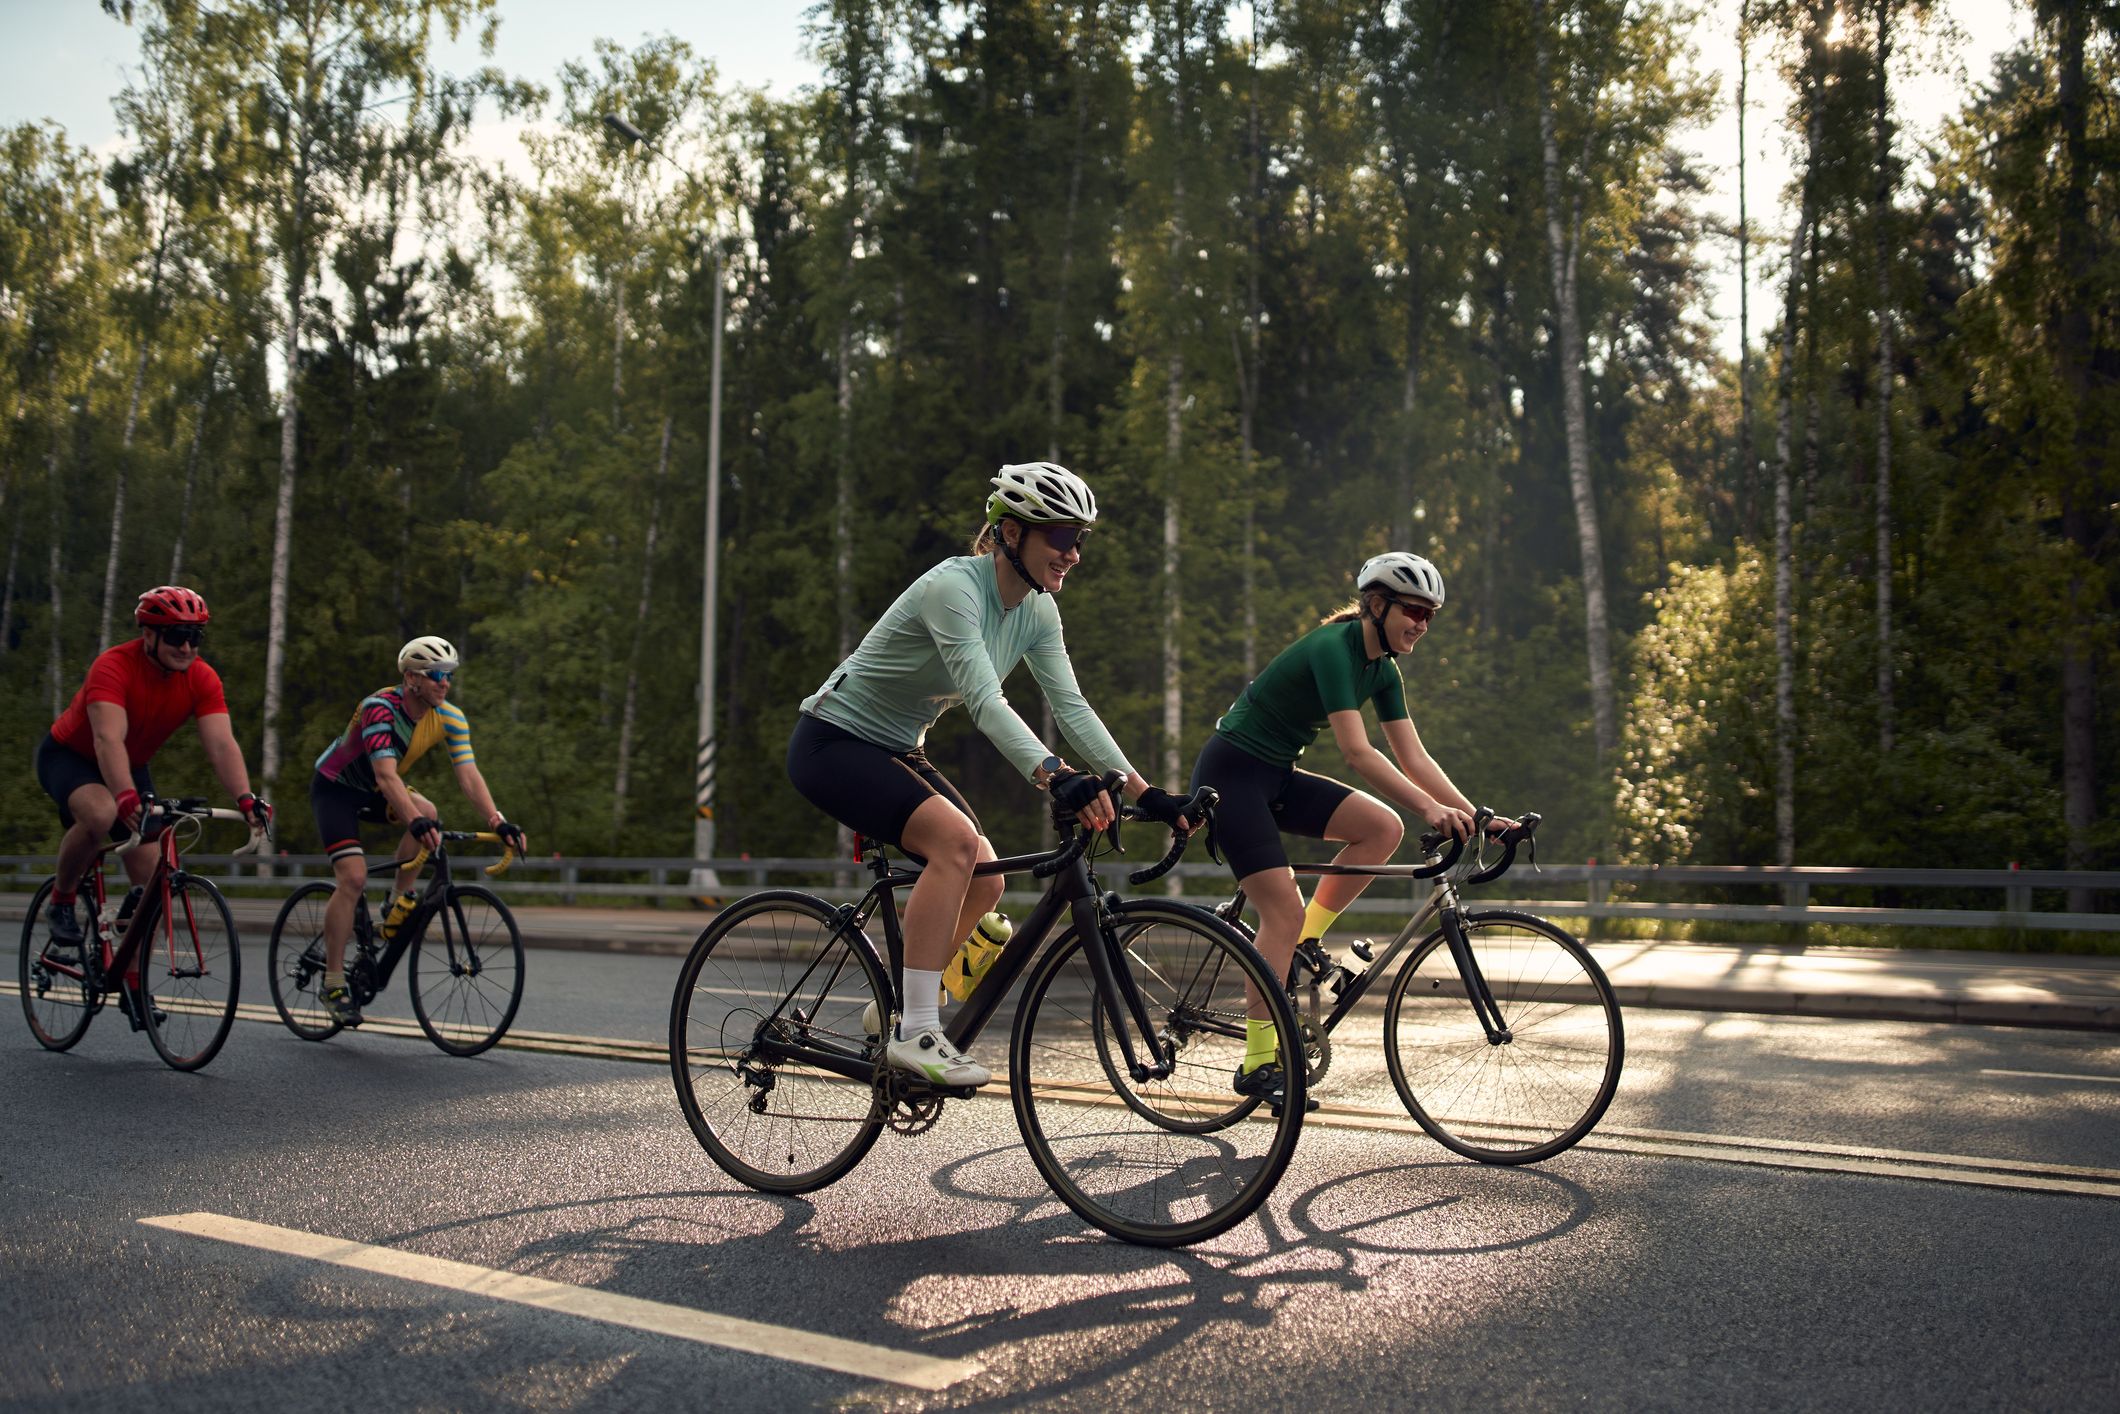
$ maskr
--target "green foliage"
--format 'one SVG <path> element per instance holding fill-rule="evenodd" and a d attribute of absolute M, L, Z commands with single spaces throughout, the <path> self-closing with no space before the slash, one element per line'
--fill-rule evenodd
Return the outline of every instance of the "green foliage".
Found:
<path fill-rule="evenodd" d="M 261 733 L 288 297 L 302 323 L 280 800 L 286 845 L 305 849 L 308 766 L 414 632 L 457 640 L 480 764 L 500 803 L 551 849 L 669 855 L 689 852 L 715 279 L 725 292 L 719 567 L 719 844 L 725 853 L 823 853 L 834 829 L 787 788 L 780 764 L 794 706 L 915 574 L 964 546 L 997 463 L 1053 455 L 1092 480 L 1105 520 L 1061 603 L 1079 679 L 1124 748 L 1151 777 L 1174 748 L 1181 775 L 1247 674 L 1349 597 L 1354 565 L 1389 545 L 1429 554 L 1449 578 L 1448 608 L 1404 669 L 1422 741 L 1474 800 L 1545 813 L 1551 854 L 1755 863 L 1775 850 L 1774 567 L 1761 549 L 1768 494 L 1739 446 L 1737 378 L 1708 337 L 1704 272 L 1723 257 L 1674 134 L 1705 112 L 1676 4 L 1286 1 L 1252 11 L 1192 0 L 821 1 L 808 14 L 820 82 L 786 102 L 741 90 L 678 37 L 599 44 L 546 94 L 500 73 L 435 73 L 432 32 L 503 18 L 497 0 L 106 4 L 138 22 L 143 65 L 119 106 L 127 143 L 103 169 L 47 128 L 14 129 L 0 154 L 0 747 L 24 759 L 89 660 L 120 470 L 132 507 L 118 551 L 119 601 L 173 573 L 208 591 L 240 741 Z M 2108 161 L 2075 178 L 2056 152 L 2111 153 L 2114 91 L 2113 33 L 2056 9 L 1976 94 L 1926 170 L 1874 144 L 1876 6 L 1826 45 L 1817 5 L 1761 3 L 1750 9 L 1824 119 L 1811 167 L 1818 226 L 1799 280 L 1794 558 L 1798 857 L 1823 864 L 2059 862 L 2119 855 L 2120 732 L 2098 715 L 2087 765 L 2050 688 L 2084 653 L 2106 698 L 2116 634 L 2111 310 L 2120 307 L 2120 209 Z M 1556 214 L 1577 243 L 1591 463 L 1624 694 L 1622 759 L 1597 765 L 1546 224 Z M 1037 799 L 955 713 L 928 746 L 1007 851 L 1038 844 Z M 476 169 L 460 142 L 476 113 L 536 115 L 529 181 Z M 1877 290 L 1894 312 L 1890 548 L 1877 560 Z M 1550 31 L 1564 211 L 1548 214 L 1530 59 L 1539 16 Z M 1183 728 L 1163 741 L 1166 511 L 1176 512 Z M 1879 749 L 1877 579 L 1891 587 L 1896 745 Z M 43 848 L 54 834 L 39 795 L 0 800 L 0 841 Z M 171 788 L 205 789 L 205 764 L 183 734 L 158 768 Z M 1927 42 L 1928 6 L 1889 0 L 1895 43 Z M 2068 824 L 2065 770 L 2095 777 L 2091 825 Z M 1752 447 L 1772 445 L 1770 400 L 1755 398 Z M 1036 688 L 1019 675 L 1011 701 L 1035 725 Z M 1346 774 L 1328 743 L 1305 766 Z"/>

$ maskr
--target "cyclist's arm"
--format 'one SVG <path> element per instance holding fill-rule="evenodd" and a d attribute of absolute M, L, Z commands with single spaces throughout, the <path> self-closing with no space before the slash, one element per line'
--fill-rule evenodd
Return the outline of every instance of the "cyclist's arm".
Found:
<path fill-rule="evenodd" d="M 106 786 L 115 798 L 133 787 L 130 762 L 126 747 L 129 718 L 124 706 L 111 702 L 91 701 L 86 706 L 93 735 L 95 759 Z"/>
<path fill-rule="evenodd" d="M 465 762 L 454 767 L 455 776 L 461 790 L 479 812 L 489 829 L 504 818 L 498 809 L 478 767 L 472 762 Z"/>
<path fill-rule="evenodd" d="M 230 716 L 225 711 L 197 717 L 196 726 L 209 762 L 220 782 L 231 796 L 239 799 L 252 793 L 243 752 L 233 734 Z"/>
<path fill-rule="evenodd" d="M 1058 623 L 1054 623 L 1043 637 L 1026 652 L 1026 662 L 1053 709 L 1054 716 L 1069 744 L 1081 753 L 1095 772 L 1120 770 L 1125 777 L 1124 790 L 1133 799 L 1149 786 L 1126 758 L 1080 690 Z"/>
<path fill-rule="evenodd" d="M 930 585 L 921 603 L 921 618 L 950 679 L 979 730 L 1001 751 L 1027 780 L 1035 780 L 1037 767 L 1048 753 L 1045 746 L 1007 702 L 981 636 L 978 602 L 969 590 L 958 584 L 939 578 Z"/>
<path fill-rule="evenodd" d="M 1343 709 L 1329 713 L 1328 721 L 1344 758 L 1362 779 L 1393 805 L 1416 814 L 1437 829 L 1450 829 L 1454 811 L 1471 812 L 1472 808 L 1421 748 L 1409 720 L 1386 721 L 1383 725 L 1395 754 L 1412 768 L 1403 773 L 1372 744 L 1359 709 Z M 1409 756 L 1395 728 L 1402 728 L 1422 769 Z"/>
<path fill-rule="evenodd" d="M 397 759 L 393 756 L 372 756 L 371 763 L 378 790 L 388 803 L 391 813 L 396 820 L 407 826 L 420 815 L 399 772 Z"/>

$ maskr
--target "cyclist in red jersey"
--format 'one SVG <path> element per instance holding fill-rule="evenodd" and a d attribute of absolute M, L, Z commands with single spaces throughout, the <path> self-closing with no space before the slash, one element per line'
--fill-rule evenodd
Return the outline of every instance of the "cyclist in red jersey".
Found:
<path fill-rule="evenodd" d="M 65 832 L 59 851 L 53 897 L 47 916 L 53 943 L 78 947 L 83 933 L 74 908 L 77 886 L 104 838 L 123 838 L 138 822 L 142 797 L 154 793 L 149 760 L 183 722 L 194 718 L 211 766 L 247 818 L 260 829 L 270 823 L 272 807 L 251 792 L 244 755 L 234 739 L 219 675 L 200 657 L 209 612 L 204 598 L 188 588 L 162 585 L 141 595 L 134 615 L 142 636 L 104 651 L 94 661 L 83 684 L 38 747 L 35 764 L 39 782 L 56 803 Z M 156 864 L 156 852 L 143 843 L 123 856 L 134 884 L 146 884 Z"/>

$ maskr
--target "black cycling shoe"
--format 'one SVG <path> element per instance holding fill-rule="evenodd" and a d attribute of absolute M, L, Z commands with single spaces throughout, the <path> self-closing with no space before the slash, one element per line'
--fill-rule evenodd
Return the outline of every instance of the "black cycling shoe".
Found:
<path fill-rule="evenodd" d="M 144 1029 L 147 1023 L 143 1016 L 136 1014 L 132 1004 L 132 994 L 129 989 L 120 988 L 116 994 L 121 1012 L 127 1019 L 132 1030 L 136 1032 Z M 160 1026 L 166 1023 L 168 1018 L 167 1013 L 159 1007 L 151 1007 L 155 1024 Z"/>
<path fill-rule="evenodd" d="M 48 926 L 49 944 L 47 951 L 61 960 L 71 960 L 79 957 L 84 934 L 72 903 L 59 903 L 55 901 L 48 906 L 46 917 Z"/>
<path fill-rule="evenodd" d="M 362 1024 L 364 1017 L 348 986 L 341 985 L 324 988 L 319 995 L 327 1015 L 342 1027 L 355 1028 Z"/>
<path fill-rule="evenodd" d="M 1240 1067 L 1233 1079 L 1233 1089 L 1238 1095 L 1265 1099 L 1273 1114 L 1279 1116 L 1285 1107 L 1286 1087 L 1282 1068 L 1277 1062 L 1269 1062 L 1247 1072 Z M 1319 1102 L 1306 1093 L 1304 1111 L 1307 1115 L 1319 1108 Z"/>

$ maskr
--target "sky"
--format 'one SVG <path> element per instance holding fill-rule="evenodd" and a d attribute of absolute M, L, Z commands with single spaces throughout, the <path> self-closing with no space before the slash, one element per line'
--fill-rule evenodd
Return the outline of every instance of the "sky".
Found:
<path fill-rule="evenodd" d="M 443 67 L 461 71 L 491 61 L 510 73 L 551 85 L 562 62 L 587 56 L 595 39 L 606 36 L 628 46 L 651 34 L 674 33 L 716 62 L 725 85 L 742 84 L 787 97 L 816 79 L 817 69 L 803 54 L 802 17 L 809 0 L 622 0 L 608 8 L 575 0 L 502 0 L 497 46 L 491 60 L 482 60 L 469 36 L 442 53 Z M 121 145 L 110 103 L 137 57 L 134 33 L 104 15 L 97 0 L 0 0 L 0 125 L 49 120 L 65 127 L 75 143 L 109 154 Z M 1993 56 L 2030 33 L 2029 9 L 2015 0 L 1939 0 L 1945 20 L 1903 41 L 1892 80 L 1904 134 L 1899 154 L 1918 168 L 1919 147 L 1987 73 Z M 1738 61 L 1734 33 L 1739 0 L 1699 0 L 1701 16 L 1692 33 L 1699 71 L 1718 78 L 1724 99 L 1713 122 L 1680 136 L 1712 178 L 1707 211 L 1734 229 L 1738 212 L 1734 95 Z M 1756 240 L 1780 236 L 1790 218 L 1783 197 L 1791 172 L 1785 115 L 1790 97 L 1769 54 L 1754 48 L 1748 94 L 1746 188 Z M 1723 250 L 1709 292 L 1720 347 L 1733 357 L 1738 343 L 1735 243 Z M 490 120 L 474 134 L 473 151 L 512 166 L 521 159 L 516 130 Z M 1777 265 L 1770 254 L 1753 260 L 1753 328 L 1772 323 Z M 1249 27 L 1241 14 L 1231 22 L 1241 34 Z"/>

